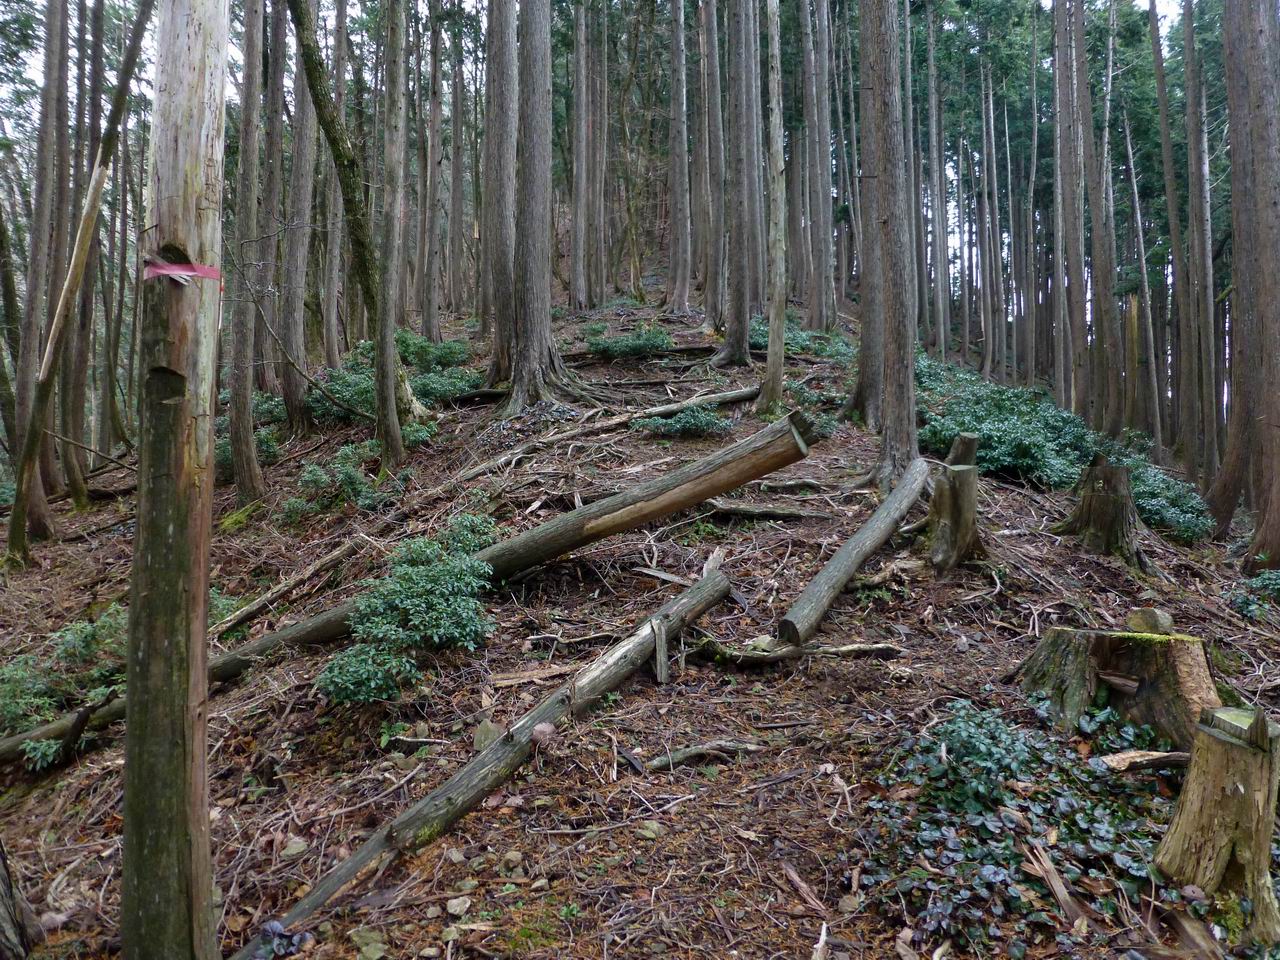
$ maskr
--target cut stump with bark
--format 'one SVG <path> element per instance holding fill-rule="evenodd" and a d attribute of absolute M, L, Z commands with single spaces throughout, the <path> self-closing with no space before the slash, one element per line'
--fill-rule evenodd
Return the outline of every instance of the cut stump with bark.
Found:
<path fill-rule="evenodd" d="M 948 466 L 976 466 L 976 456 L 980 439 L 977 434 L 969 433 L 960 433 L 954 438 L 945 462 Z"/>
<path fill-rule="evenodd" d="M 1270 873 L 1271 845 L 1280 779 L 1280 725 L 1267 720 L 1265 713 L 1233 708 L 1206 709 L 1196 730 L 1189 769 L 1170 825 L 1156 852 L 1155 865 L 1164 875 L 1179 884 L 1194 884 L 1210 896 L 1229 894 L 1251 902 L 1245 933 L 1248 939 L 1267 946 L 1280 942 L 1280 914 Z"/>
<path fill-rule="evenodd" d="M 935 479 L 927 525 L 930 559 L 936 573 L 941 574 L 972 558 L 983 556 L 985 552 L 977 529 L 977 468 L 972 465 L 946 465 Z"/>
<path fill-rule="evenodd" d="M 1119 557 L 1128 565 L 1147 574 L 1155 574 L 1155 569 L 1137 542 L 1137 535 L 1142 526 L 1132 496 L 1129 468 L 1113 464 L 1103 454 L 1097 454 L 1078 483 L 1080 501 L 1071 515 L 1052 529 L 1054 533 L 1079 536 L 1087 550 L 1098 555 Z"/>
<path fill-rule="evenodd" d="M 1190 748 L 1201 711 L 1221 705 L 1201 639 L 1188 636 L 1051 628 L 1021 668 L 1022 687 L 1028 694 L 1046 696 L 1058 727 L 1074 733 L 1102 687 L 1108 688 L 1110 705 L 1134 724 L 1147 724 L 1185 751 Z"/>

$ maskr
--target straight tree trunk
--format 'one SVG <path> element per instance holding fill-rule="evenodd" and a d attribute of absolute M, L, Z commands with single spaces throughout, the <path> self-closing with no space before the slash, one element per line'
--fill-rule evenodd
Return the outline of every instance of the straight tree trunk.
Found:
<path fill-rule="evenodd" d="M 934 345 L 937 357 L 942 360 L 947 360 L 950 331 L 951 293 L 950 289 L 948 244 L 949 226 L 942 155 L 942 130 L 941 101 L 936 60 L 936 2 L 930 0 L 928 7 L 927 55 L 929 112 L 930 206 L 934 264 L 933 279 L 933 311 Z"/>
<path fill-rule="evenodd" d="M 816 330 L 826 330 L 829 318 L 826 313 L 827 301 L 822 290 L 823 270 L 821 260 L 822 207 L 820 166 L 821 156 L 817 86 L 819 81 L 817 70 L 818 55 L 816 38 L 808 0 L 801 0 L 798 4 L 801 30 L 802 68 L 801 72 L 808 216 L 805 223 L 809 253 L 806 259 L 808 270 L 805 285 L 805 298 L 808 308 L 807 327 Z"/>
<path fill-rule="evenodd" d="M 400 274 L 403 261 L 401 208 L 403 199 L 406 107 L 404 52 L 405 16 L 403 0 L 388 0 L 385 9 L 386 29 L 385 58 L 386 67 L 383 159 L 384 209 L 381 242 L 382 265 L 378 298 L 376 351 L 378 359 L 375 375 L 379 410 L 396 409 L 398 358 L 395 340 L 400 312 Z M 405 459 L 398 416 L 378 416 L 378 437 L 382 444 L 383 465 L 394 467 Z"/>
<path fill-rule="evenodd" d="M 692 263 L 690 228 L 688 141 L 686 95 L 684 0 L 673 0 L 671 7 L 671 59 L 669 191 L 670 199 L 670 237 L 668 275 L 667 309 L 678 316 L 688 313 Z"/>
<path fill-rule="evenodd" d="M 1156 372 L 1157 362 L 1147 261 L 1140 197 L 1127 112 L 1124 119 L 1126 158 L 1130 179 L 1139 286 L 1140 329 L 1139 381 L 1134 388 L 1142 398 L 1139 404 L 1145 415 L 1140 422 L 1152 437 L 1154 449 L 1158 451 L 1164 446 L 1160 418 L 1160 397 Z"/>
<path fill-rule="evenodd" d="M 208 547 L 212 516 L 212 415 L 220 292 L 218 279 L 201 276 L 183 284 L 159 275 L 144 283 L 142 428 L 138 474 L 138 518 L 130 601 L 127 684 L 133 694 L 125 744 L 124 843 L 120 927 L 125 955 L 135 960 L 215 957 L 206 760 Z M 218 0 L 176 0 L 162 6 L 157 26 L 152 161 L 148 196 L 158 199 L 145 220 L 154 226 L 143 234 L 144 253 L 172 262 L 218 266 L 221 253 L 221 212 L 222 178 L 224 138 L 223 109 L 229 8 Z"/>
<path fill-rule="evenodd" d="M 283 389 L 279 370 L 278 349 L 269 329 L 278 331 L 281 234 L 284 161 L 285 74 L 288 60 L 288 11 L 285 0 L 270 0 L 270 14 L 266 68 L 265 137 L 264 141 L 261 204 L 259 209 L 258 296 L 260 308 L 255 331 L 257 361 L 256 380 L 259 391 L 280 395 Z"/>
<path fill-rule="evenodd" d="M 516 220 L 515 194 L 518 105 L 516 14 L 515 0 L 494 0 L 489 9 L 486 67 L 489 78 L 491 101 L 485 124 L 485 220 L 487 267 L 493 298 L 494 319 L 492 351 L 488 379 L 491 386 L 511 379 L 511 355 L 516 319 L 513 297 L 503 292 L 513 290 L 514 279 Z"/>
<path fill-rule="evenodd" d="M 718 366 L 741 366 L 750 364 L 748 337 L 750 303 L 750 208 L 742 199 L 751 188 L 749 181 L 753 174 L 748 168 L 751 121 L 747 114 L 750 97 L 747 87 L 749 74 L 747 59 L 754 47 L 748 34 L 747 0 L 730 0 L 730 17 L 727 34 L 730 62 L 727 74 L 730 86 L 729 115 L 726 136 L 730 149 L 726 194 L 737 199 L 731 206 L 727 243 L 727 308 L 724 343 L 711 362 Z"/>
<path fill-rule="evenodd" d="M 726 288 L 725 283 L 725 147 L 719 60 L 719 37 L 717 11 L 718 0 L 701 0 L 701 29 L 705 54 L 703 65 L 703 82 L 707 116 L 710 217 L 706 250 L 704 308 L 707 329 L 712 332 L 724 329 L 726 324 L 725 307 Z"/>
<path fill-rule="evenodd" d="M 465 183 L 464 144 L 465 86 L 463 80 L 462 28 L 459 22 L 453 33 L 452 43 L 451 128 L 450 177 L 450 211 L 448 224 L 449 238 L 449 306 L 456 315 L 466 312 L 465 292 L 468 288 L 465 277 Z M 460 1 L 455 0 L 455 18 L 461 13 Z"/>
<path fill-rule="evenodd" d="M 326 159 L 324 166 L 327 176 L 325 262 L 323 284 L 323 315 L 325 363 L 331 369 L 337 369 L 341 364 L 343 342 L 339 312 L 339 290 L 341 283 L 344 240 L 341 190 L 331 157 Z M 347 0 L 335 0 L 335 20 L 332 65 L 335 96 L 335 109 L 339 117 L 344 117 L 346 85 L 347 25 Z"/>
<path fill-rule="evenodd" d="M 433 341 L 441 340 L 439 316 L 439 298 L 440 284 L 437 278 L 441 232 L 438 217 L 440 210 L 440 195 L 443 162 L 442 127 L 442 110 L 441 27 L 438 10 L 433 2 L 431 7 L 430 56 L 430 95 L 428 136 L 428 175 L 425 212 L 426 224 L 426 249 L 422 279 L 422 335 Z"/>
<path fill-rule="evenodd" d="M 762 382 L 758 405 L 761 410 L 770 410 L 782 400 L 785 339 L 785 315 L 787 291 L 786 250 L 786 193 L 784 182 L 780 36 L 778 0 L 766 0 L 766 24 L 768 40 L 769 152 L 769 249 L 768 253 L 769 283 L 768 287 L 769 337 L 766 373 Z"/>
<path fill-rule="evenodd" d="M 503 412 L 508 416 L 519 413 L 528 405 L 550 397 L 565 375 L 551 329 L 550 302 L 551 266 L 550 232 L 551 224 L 551 152 L 552 148 L 551 83 L 551 21 L 550 0 L 526 0 L 520 6 L 518 24 L 519 92 L 520 129 L 515 203 L 514 302 L 515 309 L 512 360 L 511 392 Z"/>
<path fill-rule="evenodd" d="M 252 411 L 254 342 L 258 285 L 256 279 L 260 241 L 257 236 L 257 208 L 258 204 L 262 42 L 265 0 L 245 0 L 243 42 L 244 69 L 241 91 L 236 223 L 239 242 L 236 247 L 238 300 L 231 309 L 230 378 L 231 401 L 229 411 L 232 463 L 239 498 L 246 503 L 262 499 L 266 490 L 257 456 Z"/>
<path fill-rule="evenodd" d="M 589 141 L 591 102 L 588 77 L 588 34 L 586 0 L 576 0 L 574 8 L 573 162 L 572 199 L 572 225 L 570 279 L 570 308 L 576 312 L 588 309 L 587 274 L 586 270 L 589 163 L 591 145 Z"/>
<path fill-rule="evenodd" d="M 900 228 L 910 215 L 902 104 L 897 6 L 894 0 L 861 0 L 862 46 L 862 80 L 864 91 L 872 90 L 864 111 L 863 129 L 867 136 L 864 154 L 871 175 L 872 229 L 867 239 L 879 262 L 879 273 L 872 279 L 880 286 L 873 301 L 884 315 L 884 424 L 876 479 L 885 490 L 892 486 L 918 457 L 914 380 L 916 305 L 915 262 L 907 234 Z"/>
<path fill-rule="evenodd" d="M 306 83 L 299 83 L 294 94 L 293 149 L 288 196 L 283 268 L 280 277 L 282 289 L 280 304 L 280 347 L 288 356 L 283 365 L 281 378 L 289 430 L 293 436 L 303 436 L 312 428 L 306 408 L 305 304 L 308 256 L 310 245 L 316 158 L 316 115 Z M 316 0 L 309 0 L 314 18 Z"/>

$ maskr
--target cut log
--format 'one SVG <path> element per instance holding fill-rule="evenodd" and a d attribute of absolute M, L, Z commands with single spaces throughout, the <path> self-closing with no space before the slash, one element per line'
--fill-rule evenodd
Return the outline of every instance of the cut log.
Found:
<path fill-rule="evenodd" d="M 778 635 L 783 644 L 796 645 L 804 643 L 812 636 L 823 617 L 865 560 L 889 539 L 923 491 L 928 475 L 928 464 L 922 459 L 917 459 L 909 466 L 899 483 L 868 520 L 836 553 L 824 566 L 790 607 L 779 624 Z"/>
<path fill-rule="evenodd" d="M 1053 528 L 1053 532 L 1079 536 L 1087 550 L 1097 555 L 1118 557 L 1131 567 L 1147 574 L 1155 574 L 1155 569 L 1137 542 L 1137 534 L 1141 526 L 1132 495 L 1128 467 L 1114 465 L 1103 454 L 1096 454 L 1078 484 L 1080 500 L 1072 514 Z"/>
<path fill-rule="evenodd" d="M 2 841 L 0 841 L 0 960 L 26 960 L 35 941 L 30 909 L 21 892 L 11 870 Z"/>
<path fill-rule="evenodd" d="M 1130 750 L 1099 757 L 1100 762 L 1112 773 L 1120 774 L 1144 770 L 1186 767 L 1190 760 L 1190 754 L 1185 752 L 1169 752 L 1138 750 Z"/>
<path fill-rule="evenodd" d="M 1195 884 L 1209 896 L 1231 894 L 1252 904 L 1246 930 L 1248 938 L 1267 947 L 1280 941 L 1280 914 L 1270 873 L 1271 846 L 1280 777 L 1280 725 L 1267 720 L 1265 713 L 1231 708 L 1206 709 L 1196 730 L 1189 769 L 1170 825 L 1157 850 L 1155 860 L 1158 870 L 1177 884 Z"/>
<path fill-rule="evenodd" d="M 970 465 L 946 465 L 935 480 L 928 520 L 928 531 L 930 559 L 936 573 L 941 574 L 972 558 L 985 555 L 976 523 L 977 503 L 977 467 Z"/>
<path fill-rule="evenodd" d="M 275 649 L 288 645 L 324 645 L 341 639 L 349 633 L 348 620 L 353 610 L 353 603 L 347 602 L 308 619 L 265 635 L 232 651 L 210 660 L 208 667 L 209 684 L 234 680 Z M 126 714 L 126 698 L 116 698 L 86 715 L 85 708 L 70 712 L 55 720 L 23 733 L 0 739 L 0 763 L 22 759 L 22 744 L 28 741 L 52 739 L 65 740 L 78 724 L 84 732 L 101 729 L 124 718 Z"/>
<path fill-rule="evenodd" d="M 800 413 L 792 413 L 744 440 L 676 470 L 608 498 L 573 510 L 478 553 L 477 558 L 491 565 L 495 583 L 614 534 L 629 530 L 719 495 L 803 459 L 814 436 L 810 422 Z"/>
<path fill-rule="evenodd" d="M 853 659 L 860 658 L 887 660 L 903 656 L 905 652 L 902 648 L 890 643 L 855 643 L 833 646 L 795 645 L 782 643 L 766 636 L 763 644 L 730 647 L 710 639 L 704 639 L 694 651 L 701 657 L 725 665 L 748 667 L 761 667 L 798 659 L 808 656 L 816 656 Z"/>
<path fill-rule="evenodd" d="M 717 569 L 706 569 L 702 579 L 664 605 L 627 637 L 580 670 L 571 680 L 518 719 L 515 723 L 442 785 L 372 834 L 366 842 L 326 875 L 320 878 L 280 921 L 287 929 L 309 918 L 350 885 L 399 853 L 412 854 L 439 837 L 514 774 L 532 753 L 536 730 L 589 710 L 607 693 L 614 690 L 653 657 L 656 629 L 665 629 L 668 638 L 676 636 L 684 627 L 728 595 L 730 587 L 727 577 Z M 235 954 L 234 960 L 252 960 L 261 943 L 257 937 Z"/>
<path fill-rule="evenodd" d="M 1021 667 L 1023 689 L 1030 695 L 1046 696 L 1057 725 L 1070 733 L 1078 732 L 1080 719 L 1093 704 L 1101 686 L 1109 690 L 1109 704 L 1134 724 L 1148 724 L 1182 750 L 1190 749 L 1201 710 L 1221 706 L 1202 641 L 1191 636 L 1051 628 Z"/>
<path fill-rule="evenodd" d="M 954 439 L 945 462 L 948 466 L 971 466 L 976 465 L 976 456 L 980 439 L 977 434 L 969 433 L 960 433 Z"/>

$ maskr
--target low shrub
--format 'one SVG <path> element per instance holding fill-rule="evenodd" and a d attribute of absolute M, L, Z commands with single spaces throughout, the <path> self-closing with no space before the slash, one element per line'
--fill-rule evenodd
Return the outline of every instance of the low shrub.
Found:
<path fill-rule="evenodd" d="M 282 457 L 276 430 L 272 427 L 263 427 L 256 430 L 254 434 L 255 444 L 259 465 L 268 466 L 277 462 Z M 231 441 L 229 437 L 217 437 L 214 446 L 214 468 L 216 481 L 220 483 L 231 483 L 234 479 L 234 469 L 232 456 Z"/>
<path fill-rule="evenodd" d="M 352 634 L 358 644 L 329 661 L 317 679 L 317 689 L 336 703 L 366 703 L 394 698 L 402 685 L 421 676 L 412 656 L 423 652 L 457 648 L 474 651 L 494 628 L 478 597 L 489 586 L 490 567 L 469 555 L 492 542 L 496 531 L 490 518 L 464 514 L 455 517 L 437 537 L 408 540 L 393 554 L 387 576 L 364 582 L 365 592 L 356 598 Z"/>
<path fill-rule="evenodd" d="M 291 498 L 281 505 L 282 521 L 294 524 L 304 517 L 350 503 L 360 510 L 368 512 L 378 510 L 392 499 L 392 493 L 383 487 L 398 484 L 398 478 L 371 478 L 366 471 L 366 463 L 381 457 L 381 446 L 378 440 L 369 440 L 362 443 L 343 445 L 334 455 L 332 468 L 328 470 L 315 463 L 306 465 L 298 476 L 299 489 L 303 496 Z M 405 440 L 407 447 L 418 436 L 410 432 Z"/>
<path fill-rule="evenodd" d="M 483 373 L 477 370 L 453 368 L 444 370 L 425 373 L 410 377 L 410 385 L 415 396 L 425 404 L 437 404 L 482 386 L 485 378 Z"/>
<path fill-rule="evenodd" d="M 422 423 L 409 423 L 402 426 L 401 433 L 402 442 L 405 448 L 411 450 L 423 446 L 438 433 L 438 425 L 434 421 Z"/>
<path fill-rule="evenodd" d="M 838 332 L 818 332 L 804 329 L 795 313 L 789 310 L 785 322 L 784 351 L 787 355 L 806 354 L 832 359 L 846 366 L 856 358 L 856 351 L 848 339 Z M 749 327 L 749 345 L 751 350 L 764 351 L 768 348 L 769 330 L 767 321 L 761 317 L 752 318 Z"/>
<path fill-rule="evenodd" d="M 1247 579 L 1240 585 L 1242 589 L 1233 593 L 1230 598 L 1231 605 L 1241 615 L 1249 619 L 1256 619 L 1262 616 L 1268 607 L 1280 606 L 1280 570 L 1266 570 L 1251 578 Z"/>
<path fill-rule="evenodd" d="M 612 360 L 624 358 L 634 358 L 652 355 L 671 349 L 674 341 L 663 328 L 647 324 L 630 333 L 616 337 L 590 336 L 587 341 L 588 349 L 599 356 Z"/>
<path fill-rule="evenodd" d="M 658 417 L 640 419 L 634 422 L 633 429 L 644 431 L 653 436 L 684 438 L 717 437 L 727 435 L 732 429 L 732 421 L 717 414 L 710 406 L 694 406 L 668 418 Z"/>

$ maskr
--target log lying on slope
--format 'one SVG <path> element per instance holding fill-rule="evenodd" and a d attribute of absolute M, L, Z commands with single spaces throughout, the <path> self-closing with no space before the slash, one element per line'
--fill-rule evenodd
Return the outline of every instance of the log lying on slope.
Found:
<path fill-rule="evenodd" d="M 372 834 L 366 842 L 315 884 L 279 921 L 289 928 L 312 916 L 346 888 L 399 853 L 414 853 L 437 838 L 511 777 L 530 756 L 536 743 L 550 734 L 559 721 L 589 709 L 607 693 L 616 689 L 653 656 L 658 630 L 671 637 L 729 594 L 730 582 L 718 569 L 707 569 L 702 579 L 662 606 L 625 639 L 610 648 L 577 673 L 574 678 L 519 718 L 509 729 L 439 787 Z M 235 954 L 234 960 L 251 960 L 260 943 L 256 938 Z"/>
<path fill-rule="evenodd" d="M 802 414 L 792 413 L 744 440 L 676 470 L 608 498 L 571 511 L 478 553 L 476 557 L 490 565 L 496 582 L 614 534 L 634 528 L 713 498 L 805 458 L 814 435 L 811 424 Z"/>
<path fill-rule="evenodd" d="M 928 465 L 924 459 L 917 459 L 909 466 L 899 483 L 868 520 L 837 552 L 819 572 L 787 611 L 778 628 L 779 639 L 783 644 L 796 645 L 804 643 L 812 636 L 821 620 L 864 561 L 892 536 L 907 513 L 923 492 L 928 475 Z"/>
<path fill-rule="evenodd" d="M 659 478 L 561 516 L 482 551 L 476 556 L 493 566 L 495 582 L 618 532 L 625 531 L 721 494 L 805 457 L 812 427 L 798 412 L 774 423 L 750 437 Z M 264 636 L 209 662 L 209 683 L 227 682 L 243 674 L 265 655 L 286 644 L 316 645 L 335 642 L 347 636 L 355 604 L 350 600 L 300 622 Z M 79 709 L 33 730 L 0 740 L 0 763 L 20 760 L 24 741 L 66 738 L 80 724 L 82 730 L 100 729 L 125 717 L 126 701 L 122 697 L 94 711 L 87 719 Z M 317 564 L 328 567 L 348 554 L 341 547 Z M 224 630 L 234 617 L 214 627 Z"/>

